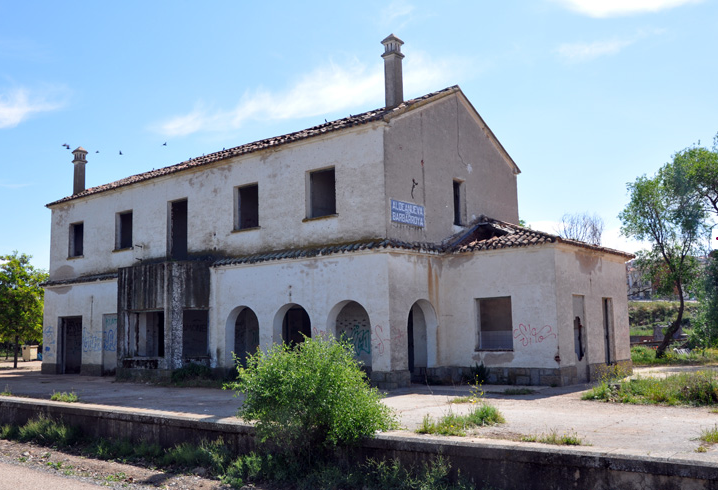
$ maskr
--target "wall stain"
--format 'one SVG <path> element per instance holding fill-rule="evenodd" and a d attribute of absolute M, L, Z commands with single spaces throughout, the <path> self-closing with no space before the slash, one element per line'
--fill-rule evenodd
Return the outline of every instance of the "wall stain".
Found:
<path fill-rule="evenodd" d="M 574 255 L 576 259 L 579 264 L 579 268 L 582 273 L 587 274 L 596 273 L 600 273 L 602 269 L 602 262 L 601 258 L 597 255 L 576 251 Z"/>

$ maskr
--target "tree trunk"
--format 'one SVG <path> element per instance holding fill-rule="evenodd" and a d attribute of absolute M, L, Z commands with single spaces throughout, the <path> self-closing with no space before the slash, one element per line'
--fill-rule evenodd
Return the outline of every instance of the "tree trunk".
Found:
<path fill-rule="evenodd" d="M 656 357 L 661 358 L 665 356 L 665 351 L 673 339 L 673 335 L 677 332 L 681 325 L 685 305 L 683 295 L 682 286 L 680 283 L 677 288 L 678 290 L 680 304 L 677 317 L 667 330 L 663 340 L 656 350 Z"/>
<path fill-rule="evenodd" d="M 17 369 L 18 356 L 19 344 L 19 336 L 15 334 L 14 351 L 14 364 L 13 369 Z"/>

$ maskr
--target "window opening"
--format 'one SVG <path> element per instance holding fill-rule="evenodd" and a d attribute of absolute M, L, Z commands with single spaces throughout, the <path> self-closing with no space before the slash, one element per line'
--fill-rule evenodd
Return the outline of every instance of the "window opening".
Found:
<path fill-rule="evenodd" d="M 479 328 L 479 336 L 477 350 L 513 350 L 513 339 L 511 305 L 511 297 L 497 297 L 491 298 L 477 299 L 478 318 Z"/>
<path fill-rule="evenodd" d="M 454 180 L 453 183 L 453 198 L 454 220 L 454 225 L 462 225 L 462 218 L 461 205 L 462 201 L 461 196 L 462 192 L 462 182 Z"/>
<path fill-rule="evenodd" d="M 132 239 L 133 235 L 133 211 L 126 211 L 128 212 L 118 213 L 116 219 L 116 241 L 115 248 L 119 250 L 133 247 Z"/>
<path fill-rule="evenodd" d="M 310 173 L 310 204 L 309 217 L 314 218 L 336 214 L 335 168 L 330 169 L 317 171 Z"/>
<path fill-rule="evenodd" d="M 170 203 L 170 258 L 176 260 L 182 260 L 187 258 L 188 254 L 187 233 L 188 235 L 188 208 L 187 199 Z"/>
<path fill-rule="evenodd" d="M 296 306 L 289 309 L 285 315 L 283 322 L 283 338 L 284 342 L 292 346 L 296 345 L 304 341 L 304 337 L 311 337 L 311 324 L 309 316 L 305 310 L 301 306 Z"/>
<path fill-rule="evenodd" d="M 605 360 L 606 364 L 610 364 L 613 360 L 611 354 L 611 345 L 612 335 L 611 331 L 613 326 L 613 322 L 612 299 L 608 298 L 603 298 L 603 315 L 605 335 Z"/>
<path fill-rule="evenodd" d="M 84 223 L 80 222 L 81 223 L 75 223 L 70 225 L 70 232 L 69 255 L 71 257 L 76 257 L 83 256 L 84 248 Z"/>
<path fill-rule="evenodd" d="M 258 203 L 258 185 L 254 184 L 237 188 L 236 195 L 237 204 L 236 209 L 236 215 L 235 230 L 254 228 L 259 226 Z"/>
<path fill-rule="evenodd" d="M 208 356 L 208 310 L 185 310 L 183 313 L 183 358 L 195 358 Z"/>

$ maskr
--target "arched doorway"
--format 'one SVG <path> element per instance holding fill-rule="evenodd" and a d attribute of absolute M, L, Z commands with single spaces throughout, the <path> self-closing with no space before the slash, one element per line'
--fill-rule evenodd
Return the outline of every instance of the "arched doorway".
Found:
<path fill-rule="evenodd" d="M 412 305 L 409 312 L 407 321 L 408 369 L 410 372 L 412 382 L 425 382 L 426 372 L 428 365 L 427 334 L 427 324 L 424 312 L 418 301 Z"/>
<path fill-rule="evenodd" d="M 286 312 L 283 318 L 282 325 L 282 340 L 289 345 L 293 346 L 303 342 L 305 337 L 311 338 L 311 322 L 308 314 L 304 308 L 298 305 L 292 305 Z"/>
<path fill-rule="evenodd" d="M 249 354 L 254 354 L 257 350 L 259 346 L 259 324 L 257 316 L 251 308 L 244 308 L 239 313 L 235 322 L 234 329 L 234 345 L 233 351 L 235 355 L 235 362 L 246 367 L 246 360 Z"/>
<path fill-rule="evenodd" d="M 336 318 L 336 334 L 339 339 L 345 338 L 351 342 L 355 352 L 355 358 L 361 362 L 366 368 L 371 368 L 372 364 L 371 345 L 371 326 L 368 314 L 362 305 L 354 301 L 350 301 L 342 307 Z"/>

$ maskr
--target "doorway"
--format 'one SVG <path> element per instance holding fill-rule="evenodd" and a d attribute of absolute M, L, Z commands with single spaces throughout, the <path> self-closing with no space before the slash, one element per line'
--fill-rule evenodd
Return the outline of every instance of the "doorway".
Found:
<path fill-rule="evenodd" d="M 283 341 L 290 346 L 294 346 L 303 342 L 305 338 L 311 338 L 311 324 L 309 316 L 304 308 L 295 305 L 288 310 L 284 317 L 282 325 L 282 333 Z"/>
<path fill-rule="evenodd" d="M 61 374 L 80 374 L 81 370 L 82 356 L 82 316 L 76 317 L 66 317 L 60 319 L 61 331 L 60 340 L 61 338 L 61 350 L 60 363 Z"/>

